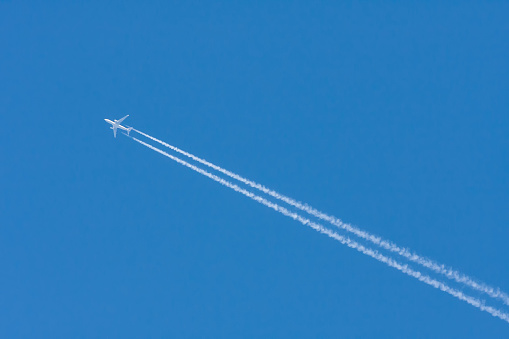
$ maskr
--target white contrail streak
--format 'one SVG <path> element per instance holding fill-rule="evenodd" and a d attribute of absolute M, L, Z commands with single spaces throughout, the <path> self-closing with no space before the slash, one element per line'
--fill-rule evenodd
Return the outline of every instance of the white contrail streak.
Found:
<path fill-rule="evenodd" d="M 380 247 L 397 254 L 409 260 L 457 282 L 465 285 L 478 291 L 486 294 L 493 298 L 502 300 L 505 304 L 509 305 L 509 296 L 498 288 L 492 287 L 484 283 L 476 281 L 470 277 L 444 265 L 410 251 L 378 236 L 369 233 L 349 224 L 345 223 L 333 216 L 328 215 L 309 206 L 277 192 L 266 187 L 220 167 L 194 155 L 162 141 L 140 131 L 133 129 L 136 132 L 158 143 L 190 158 L 228 176 L 284 202 L 320 219 L 324 220 Z"/>
<path fill-rule="evenodd" d="M 296 213 L 291 212 L 285 208 L 269 201 L 232 183 L 165 152 L 132 136 L 127 136 L 139 143 L 203 175 L 272 209 L 280 213 L 314 229 L 319 232 L 332 238 L 347 246 L 375 259 L 408 275 L 422 282 L 447 293 L 459 299 L 464 301 L 477 308 L 503 320 L 509 323 L 509 314 L 490 306 L 486 306 L 485 302 L 470 296 L 466 295 L 462 292 L 417 271 L 386 256 L 379 253 L 335 232 L 309 220 Z"/>

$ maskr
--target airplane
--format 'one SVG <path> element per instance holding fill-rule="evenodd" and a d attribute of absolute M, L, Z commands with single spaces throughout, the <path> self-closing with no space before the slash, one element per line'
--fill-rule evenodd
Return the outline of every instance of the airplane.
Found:
<path fill-rule="evenodd" d="M 112 121 L 108 119 L 103 119 L 107 122 L 112 125 L 111 128 L 113 131 L 115 139 L 116 137 L 116 133 L 118 128 L 122 130 L 127 131 L 127 135 L 129 135 L 129 132 L 134 128 L 130 127 L 125 127 L 121 125 L 122 121 L 126 119 L 129 115 L 126 115 L 126 116 L 118 120 L 116 120 Z"/>

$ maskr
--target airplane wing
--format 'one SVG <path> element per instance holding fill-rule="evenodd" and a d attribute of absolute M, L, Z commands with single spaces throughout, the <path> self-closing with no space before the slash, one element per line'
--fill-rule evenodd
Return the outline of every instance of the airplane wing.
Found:
<path fill-rule="evenodd" d="M 116 138 L 116 136 L 117 128 L 113 128 L 114 137 Z"/>
<path fill-rule="evenodd" d="M 116 121 L 117 124 L 121 124 L 123 120 L 124 120 L 130 115 L 126 115 L 126 116 Z"/>

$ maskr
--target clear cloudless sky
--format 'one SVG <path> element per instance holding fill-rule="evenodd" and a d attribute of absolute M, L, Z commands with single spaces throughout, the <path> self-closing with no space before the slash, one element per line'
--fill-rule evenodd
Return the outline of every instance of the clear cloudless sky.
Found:
<path fill-rule="evenodd" d="M 351 2 L 273 1 L 245 2 L 97 1 L 81 2 L 0 0 L 0 338 L 176 337 L 185 338 L 509 338 L 509 324 L 342 245 L 169 160 L 119 134 L 115 140 L 103 118 L 117 119 L 129 113 L 127 124 L 347 221 L 508 291 L 509 161 L 509 4 L 505 2 Z"/>

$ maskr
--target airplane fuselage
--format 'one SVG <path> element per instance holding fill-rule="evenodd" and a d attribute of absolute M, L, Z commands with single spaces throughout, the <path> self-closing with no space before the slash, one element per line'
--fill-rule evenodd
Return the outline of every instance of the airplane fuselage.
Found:
<path fill-rule="evenodd" d="M 108 119 L 103 119 L 107 122 L 112 125 L 110 128 L 111 129 L 113 129 L 116 124 L 116 128 L 126 131 L 130 130 L 129 129 L 129 128 L 123 126 L 119 124 L 118 124 L 116 120 L 114 121 L 112 121 Z"/>

